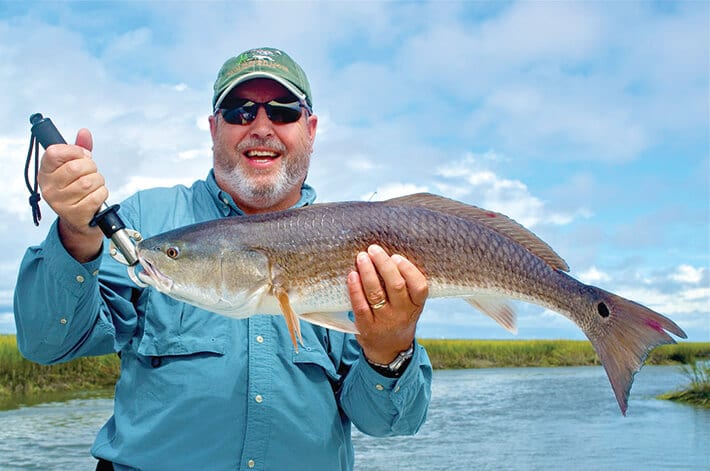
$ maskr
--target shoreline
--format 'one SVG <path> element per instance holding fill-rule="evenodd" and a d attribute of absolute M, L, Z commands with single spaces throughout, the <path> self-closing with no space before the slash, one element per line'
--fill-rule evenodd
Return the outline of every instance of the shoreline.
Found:
<path fill-rule="evenodd" d="M 599 361 L 590 343 L 585 340 L 492 340 L 458 339 L 418 339 L 419 343 L 424 346 L 435 369 L 450 369 L 524 367 L 600 366 Z M 120 361 L 117 355 L 80 358 L 66 363 L 48 366 L 36 364 L 23 358 L 17 349 L 15 335 L 0 335 L 0 399 L 16 396 L 29 396 L 53 393 L 103 390 L 114 387 L 120 371 Z M 684 342 L 658 347 L 651 352 L 644 364 L 663 365 L 684 365 L 700 360 L 710 360 L 710 342 Z"/>

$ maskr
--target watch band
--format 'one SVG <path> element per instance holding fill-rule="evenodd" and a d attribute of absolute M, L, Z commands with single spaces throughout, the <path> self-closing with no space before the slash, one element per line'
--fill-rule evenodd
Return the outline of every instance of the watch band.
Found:
<path fill-rule="evenodd" d="M 414 341 L 407 350 L 400 352 L 394 360 L 388 364 L 379 363 L 372 361 L 365 356 L 365 358 L 369 365 L 379 373 L 387 377 L 399 377 L 403 372 L 413 356 L 414 350 Z"/>

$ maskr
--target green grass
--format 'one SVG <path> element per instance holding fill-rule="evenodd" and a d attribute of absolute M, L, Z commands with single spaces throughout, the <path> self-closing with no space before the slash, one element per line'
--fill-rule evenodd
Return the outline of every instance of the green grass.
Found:
<path fill-rule="evenodd" d="M 119 360 L 116 355 L 80 358 L 66 363 L 48 366 L 37 364 L 23 358 L 17 348 L 15 335 L 0 335 L 0 396 L 27 395 L 49 392 L 99 390 L 113 387 L 118 376 L 120 368 Z"/>
<path fill-rule="evenodd" d="M 690 361 L 682 367 L 683 372 L 690 382 L 684 389 L 667 393 L 658 397 L 661 399 L 666 399 L 691 404 L 705 408 L 710 409 L 710 362 L 704 361 Z"/>
<path fill-rule="evenodd" d="M 420 343 L 426 347 L 434 368 L 443 369 L 496 367 L 573 366 L 600 365 L 598 360 L 589 342 L 565 340 L 445 340 L 421 339 Z M 112 388 L 119 374 L 120 364 L 116 355 L 82 358 L 61 364 L 49 366 L 38 365 L 23 358 L 18 351 L 15 335 L 0 335 L 0 398 L 18 395 L 29 395 L 48 392 L 101 390 Z M 710 342 L 688 342 L 672 345 L 665 345 L 654 350 L 646 361 L 650 364 L 672 364 L 689 363 L 689 359 L 710 360 Z"/>
<path fill-rule="evenodd" d="M 445 369 L 490 367 L 583 366 L 599 365 L 600 363 L 589 341 L 559 340 L 443 340 L 421 339 L 420 343 L 425 347 L 435 368 Z M 689 358 L 710 359 L 710 342 L 687 342 L 662 346 L 653 350 L 646 361 L 646 364 L 673 364 L 686 363 Z"/>

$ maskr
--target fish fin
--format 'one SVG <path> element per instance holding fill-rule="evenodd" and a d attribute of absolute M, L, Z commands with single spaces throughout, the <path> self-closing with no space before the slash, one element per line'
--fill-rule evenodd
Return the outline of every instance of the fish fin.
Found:
<path fill-rule="evenodd" d="M 309 312 L 311 313 L 300 314 L 299 317 L 308 322 L 324 327 L 347 333 L 355 334 L 359 334 L 359 332 L 355 326 L 354 322 L 350 319 L 348 312 Z"/>
<path fill-rule="evenodd" d="M 298 317 L 291 307 L 288 294 L 284 288 L 280 287 L 274 287 L 274 293 L 280 305 L 284 317 L 286 321 L 287 327 L 293 343 L 295 351 L 298 352 L 298 343 L 303 344 Z"/>
<path fill-rule="evenodd" d="M 517 317 L 515 312 L 505 298 L 493 296 L 479 295 L 464 297 L 463 299 L 475 308 L 479 310 L 493 319 L 500 325 L 513 334 L 518 334 L 517 323 Z"/>
<path fill-rule="evenodd" d="M 481 224 L 518 243 L 543 260 L 553 268 L 567 272 L 569 271 L 569 266 L 549 245 L 529 230 L 512 219 L 500 213 L 483 209 L 478 207 L 440 196 L 428 193 L 418 193 L 388 200 L 384 202 L 386 204 L 390 202 L 402 205 L 417 206 L 444 213 Z"/>
<path fill-rule="evenodd" d="M 688 337 L 685 332 L 671 320 L 637 303 L 595 287 L 590 287 L 599 292 L 599 302 L 594 306 L 596 310 L 595 317 L 598 321 L 587 327 L 580 326 L 591 342 L 601 361 L 610 382 L 622 414 L 626 415 L 628 398 L 635 374 L 640 370 L 650 351 L 659 345 L 677 343 L 666 331 L 684 339 Z"/>

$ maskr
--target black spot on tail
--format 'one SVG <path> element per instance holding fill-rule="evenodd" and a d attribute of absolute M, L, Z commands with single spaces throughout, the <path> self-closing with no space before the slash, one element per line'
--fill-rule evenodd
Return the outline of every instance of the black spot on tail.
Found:
<path fill-rule="evenodd" d="M 610 314 L 610 312 L 607 306 L 602 302 L 600 302 L 597 307 L 599 315 L 604 318 L 607 318 Z"/>

